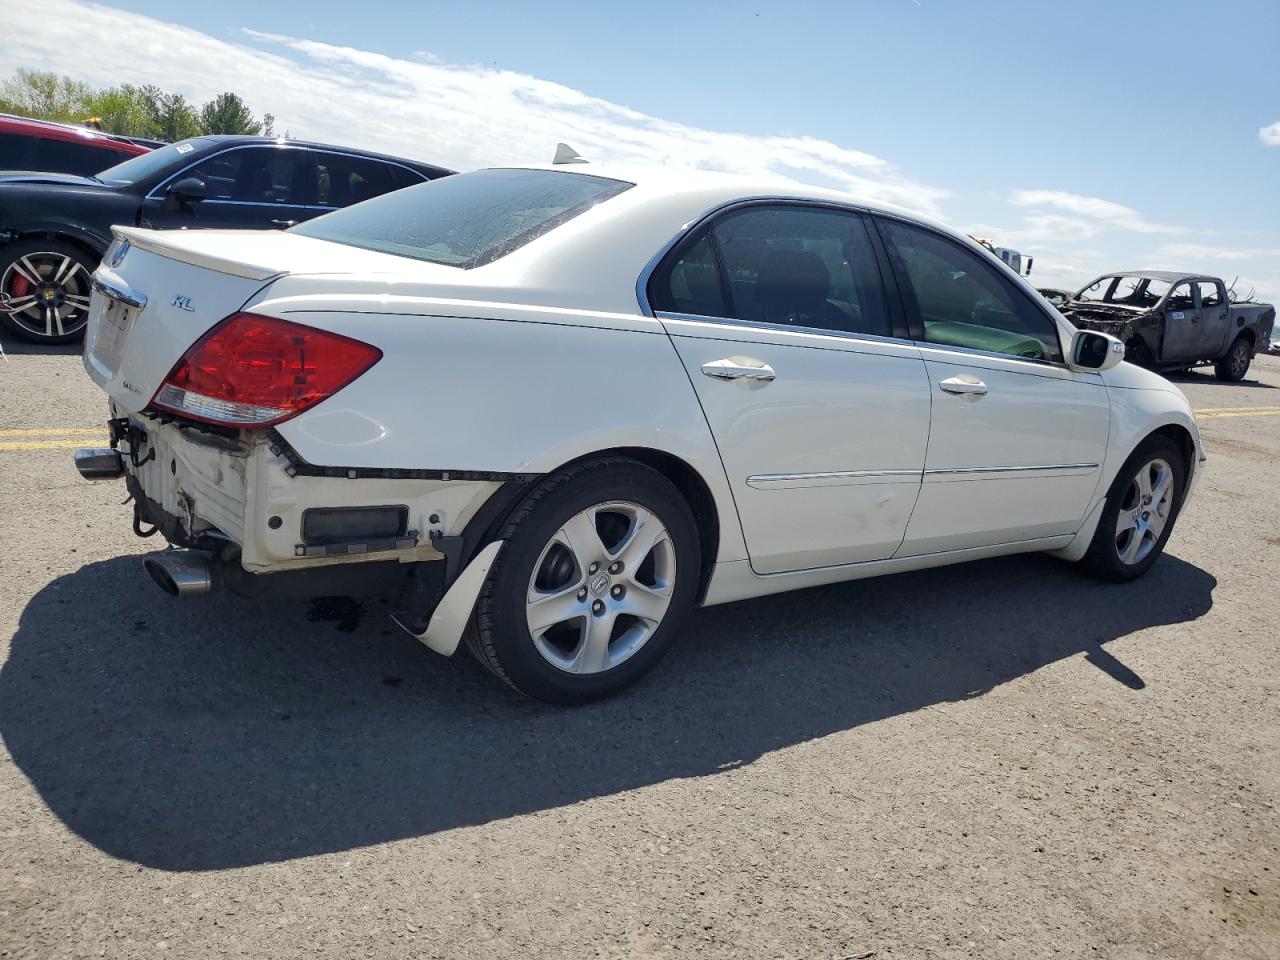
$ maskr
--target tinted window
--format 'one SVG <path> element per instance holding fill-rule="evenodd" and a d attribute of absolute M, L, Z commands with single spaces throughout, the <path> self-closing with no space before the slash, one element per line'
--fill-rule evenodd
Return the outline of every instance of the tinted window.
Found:
<path fill-rule="evenodd" d="M 93 175 L 117 162 L 121 155 L 114 150 L 86 142 L 74 142 L 40 138 L 34 145 L 34 170 L 65 172 L 86 176 Z"/>
<path fill-rule="evenodd" d="M 729 316 L 746 321 L 889 336 L 891 330 L 883 299 L 879 274 L 864 221 L 856 214 L 796 205 L 754 205 L 724 214 L 695 242 L 657 273 L 649 294 L 656 310 L 713 316 Z M 722 281 L 715 252 L 725 273 Z"/>
<path fill-rule="evenodd" d="M 284 204 L 307 201 L 293 199 L 300 191 L 297 183 L 298 159 L 301 151 L 266 147 L 232 150 L 212 156 L 180 174 L 180 178 L 195 177 L 205 182 L 208 200 L 230 200 L 252 203 Z"/>
<path fill-rule="evenodd" d="M 331 207 L 343 207 L 387 193 L 409 184 L 403 176 L 396 175 L 406 173 L 403 169 L 373 159 L 320 152 L 308 153 L 305 163 L 307 189 L 312 196 L 300 202 Z M 412 183 L 421 183 L 423 178 L 414 176 Z"/>
<path fill-rule="evenodd" d="M 690 244 L 686 244 L 664 263 L 651 282 L 649 293 L 651 305 L 655 311 L 727 318 L 730 314 L 724 299 L 719 269 L 714 246 L 709 234 L 705 231 Z"/>
<path fill-rule="evenodd" d="M 33 138 L 10 134 L 0 134 L 0 169 L 7 170 L 31 170 L 31 146 L 33 142 Z"/>
<path fill-rule="evenodd" d="M 925 341 L 1033 359 L 1061 361 L 1061 350 L 1055 325 L 1030 299 L 1015 288 L 973 252 L 931 231 L 884 219 L 881 224 L 902 283 L 904 298 L 923 326 Z"/>
<path fill-rule="evenodd" d="M 632 187 L 631 183 L 583 174 L 539 170 L 493 169 L 443 178 L 325 215 L 292 229 L 297 233 L 335 242 L 441 264 L 469 268 L 492 262 Z"/>
<path fill-rule="evenodd" d="M 1199 284 L 1199 290 L 1201 301 L 1201 306 L 1206 308 L 1221 305 L 1221 298 L 1219 294 L 1218 286 L 1215 282 L 1201 281 Z"/>

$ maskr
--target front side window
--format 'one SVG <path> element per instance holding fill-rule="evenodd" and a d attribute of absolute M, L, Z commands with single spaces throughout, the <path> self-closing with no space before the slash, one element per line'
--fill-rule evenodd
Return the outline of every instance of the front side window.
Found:
<path fill-rule="evenodd" d="M 331 213 L 292 228 L 293 232 L 333 242 L 449 266 L 471 268 L 489 264 L 632 187 L 633 183 L 585 174 L 526 169 L 492 169 L 445 177 Z"/>
<path fill-rule="evenodd" d="M 1222 301 L 1217 284 L 1211 281 L 1200 281 L 1198 285 L 1202 307 L 1206 308 L 1220 306 Z"/>
<path fill-rule="evenodd" d="M 930 230 L 891 220 L 882 220 L 879 224 L 887 242 L 909 311 L 918 318 L 926 342 L 972 349 L 1035 360 L 1062 362 L 1062 356 L 1056 326 L 1029 298 L 1016 289 L 973 252 Z"/>
<path fill-rule="evenodd" d="M 655 310 L 732 318 L 750 322 L 887 336 L 892 335 L 878 270 L 865 223 L 859 214 L 816 207 L 781 205 L 751 205 L 724 214 L 656 272 L 649 297 Z"/>
<path fill-rule="evenodd" d="M 1194 309 L 1194 302 L 1191 284 L 1186 282 L 1177 285 L 1169 295 L 1168 306 L 1171 310 L 1185 311 Z"/>
<path fill-rule="evenodd" d="M 298 202 L 297 151 L 267 147 L 231 150 L 212 156 L 180 174 L 179 179 L 194 177 L 205 183 L 207 199 L 236 201 L 245 203 L 286 204 Z"/>

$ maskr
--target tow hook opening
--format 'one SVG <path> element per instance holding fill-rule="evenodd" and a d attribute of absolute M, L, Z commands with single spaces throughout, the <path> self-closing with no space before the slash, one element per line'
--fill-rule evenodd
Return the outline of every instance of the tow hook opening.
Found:
<path fill-rule="evenodd" d="M 212 592 L 216 585 L 216 567 L 212 553 L 191 549 L 171 549 L 144 557 L 144 568 L 160 588 L 175 598 L 183 599 Z"/>

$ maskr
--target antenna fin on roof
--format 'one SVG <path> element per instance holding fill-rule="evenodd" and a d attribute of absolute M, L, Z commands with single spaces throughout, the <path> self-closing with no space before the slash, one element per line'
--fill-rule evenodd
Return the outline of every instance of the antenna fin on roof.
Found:
<path fill-rule="evenodd" d="M 552 163 L 557 164 L 584 163 L 588 162 L 573 148 L 562 142 L 558 143 Z"/>

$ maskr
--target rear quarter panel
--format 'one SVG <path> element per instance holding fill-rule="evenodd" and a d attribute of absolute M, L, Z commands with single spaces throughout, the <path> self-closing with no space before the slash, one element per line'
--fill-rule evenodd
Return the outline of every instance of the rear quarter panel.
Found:
<path fill-rule="evenodd" d="M 396 312 L 302 309 L 278 299 L 257 304 L 252 309 L 364 340 L 381 348 L 385 356 L 369 372 L 326 401 L 278 427 L 280 434 L 310 463 L 328 466 L 545 473 L 588 454 L 624 447 L 648 448 L 679 457 L 700 474 L 715 500 L 720 522 L 719 561 L 745 558 L 740 526 L 721 462 L 697 398 L 671 343 L 658 321 L 634 315 L 622 317 L 509 308 L 503 320 L 456 309 L 450 315 Z"/>

